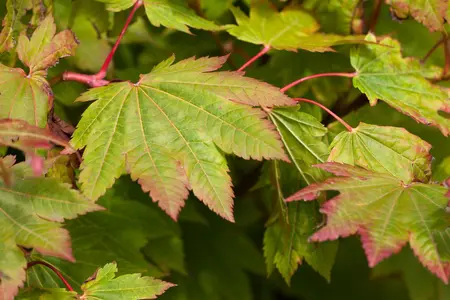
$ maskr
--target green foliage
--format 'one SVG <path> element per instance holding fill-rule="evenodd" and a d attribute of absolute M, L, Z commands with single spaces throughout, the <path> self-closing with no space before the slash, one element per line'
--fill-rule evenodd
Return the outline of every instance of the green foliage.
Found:
<path fill-rule="evenodd" d="M 352 299 L 443 300 L 450 297 L 450 242 L 449 191 L 450 179 L 449 100 L 450 56 L 448 35 L 450 8 L 448 0 L 291 0 L 76 0 L 7 0 L 0 4 L 0 239 L 0 299 L 54 299 L 287 300 Z"/>

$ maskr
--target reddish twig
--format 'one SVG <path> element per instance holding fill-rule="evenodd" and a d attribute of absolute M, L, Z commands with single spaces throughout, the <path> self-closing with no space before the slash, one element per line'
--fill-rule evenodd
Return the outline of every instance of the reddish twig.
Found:
<path fill-rule="evenodd" d="M 351 78 L 356 76 L 358 74 L 356 73 L 319 73 L 321 74 L 316 74 L 304 77 L 297 80 L 291 83 L 280 89 L 281 92 L 284 92 L 293 87 L 305 81 L 316 78 L 325 77 L 346 77 Z"/>
<path fill-rule="evenodd" d="M 243 71 L 244 69 L 252 64 L 258 59 L 265 54 L 271 49 L 270 46 L 265 46 L 263 49 L 254 56 L 251 58 L 243 65 L 237 70 L 239 71 Z"/>
<path fill-rule="evenodd" d="M 293 100 L 300 102 L 305 102 L 310 103 L 319 107 L 325 111 L 332 116 L 346 128 L 349 132 L 352 132 L 354 130 L 351 126 L 329 109 L 325 106 L 313 100 L 308 99 L 304 98 L 293 98 Z"/>
<path fill-rule="evenodd" d="M 125 23 L 123 28 L 112 49 L 109 53 L 104 62 L 100 70 L 97 74 L 92 75 L 76 73 L 72 72 L 63 72 L 62 79 L 66 81 L 75 81 L 86 84 L 92 87 L 97 87 L 106 85 L 110 82 L 104 79 L 106 76 L 108 68 L 119 45 L 138 8 L 143 5 L 143 0 L 138 0 L 133 7 Z"/>
<path fill-rule="evenodd" d="M 445 42 L 446 39 L 445 36 L 438 40 L 438 41 L 426 54 L 420 61 L 422 63 L 424 63 L 438 47 Z"/>
<path fill-rule="evenodd" d="M 372 14 L 369 27 L 369 31 L 373 32 L 374 34 L 376 27 L 379 17 L 381 10 L 382 5 L 382 1 L 380 0 L 375 0 L 374 5 L 374 10 Z"/>
<path fill-rule="evenodd" d="M 74 289 L 72 287 L 64 277 L 60 271 L 56 268 L 50 264 L 46 262 L 42 261 L 33 261 L 28 263 L 26 268 L 27 270 L 36 265 L 42 265 L 47 267 L 53 271 L 62 281 L 66 287 L 69 291 L 74 291 Z"/>

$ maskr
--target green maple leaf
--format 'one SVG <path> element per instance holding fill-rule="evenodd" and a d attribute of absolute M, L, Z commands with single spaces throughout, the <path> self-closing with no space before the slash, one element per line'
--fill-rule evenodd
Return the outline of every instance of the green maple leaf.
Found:
<path fill-rule="evenodd" d="M 446 15 L 447 9 L 447 5 L 448 1 L 444 0 L 429 0 L 425 1 L 421 0 L 386 0 L 387 4 L 391 5 L 391 9 L 395 14 L 398 17 L 402 19 L 406 18 L 409 15 L 413 16 L 417 21 L 423 24 L 428 27 L 431 31 L 442 30 L 444 23 L 444 18 Z"/>
<path fill-rule="evenodd" d="M 212 72 L 222 66 L 226 58 L 211 58 L 189 59 L 173 64 L 173 57 L 159 65 L 137 83 L 124 82 L 93 89 L 82 95 L 78 101 L 97 100 L 85 111 L 72 139 L 72 144 L 78 149 L 86 146 L 80 179 L 83 192 L 89 197 L 95 199 L 102 195 L 122 173 L 125 167 L 134 180 L 138 180 L 142 187 L 171 217 L 176 218 L 188 194 L 188 188 L 192 189 L 195 195 L 213 210 L 228 220 L 232 220 L 232 200 L 233 194 L 227 165 L 223 156 L 217 149 L 216 145 L 227 153 L 233 153 L 245 158 L 261 159 L 266 158 L 287 159 L 277 136 L 262 111 L 239 103 L 267 106 L 294 104 L 293 100 L 283 94 L 276 88 L 234 72 Z"/>
<path fill-rule="evenodd" d="M 274 214 L 268 224 L 264 237 L 264 252 L 268 273 L 272 273 L 275 267 L 279 270 L 285 281 L 289 283 L 299 264 L 304 260 L 325 278 L 329 280 L 337 249 L 337 243 L 319 244 L 309 243 L 308 238 L 322 220 L 315 204 L 307 203 L 291 203 L 285 207 L 283 194 L 287 192 L 291 193 L 300 186 L 301 181 L 308 183 L 324 179 L 326 175 L 323 171 L 311 166 L 325 161 L 328 155 L 328 147 L 322 140 L 327 130 L 320 122 L 311 115 L 298 111 L 298 107 L 292 108 L 281 108 L 273 109 L 270 113 L 270 117 L 280 134 L 289 156 L 295 167 L 275 161 L 270 169 L 271 180 L 267 181 L 266 188 L 270 191 L 269 196 L 275 204 Z M 262 192 L 267 195 L 267 191 Z"/>
<path fill-rule="evenodd" d="M 20 33 L 25 27 L 21 22 L 21 18 L 25 15 L 26 11 L 32 8 L 32 4 L 31 0 L 23 0 L 19 1 L 11 0 L 7 0 L 6 5 L 7 13 L 3 21 L 2 28 L 0 35 L 0 53 L 10 50 L 15 47 L 18 37 Z"/>
<path fill-rule="evenodd" d="M 189 27 L 199 29 L 215 31 L 221 29 L 221 27 L 197 15 L 194 10 L 190 9 L 185 0 L 142 0 L 148 18 L 155 27 L 163 26 L 185 32 L 190 33 Z M 134 5 L 138 0 L 96 0 L 107 4 L 108 9 L 112 11 L 120 11 L 128 8 Z"/>
<path fill-rule="evenodd" d="M 423 77 L 423 69 L 417 60 L 410 59 L 406 59 L 402 57 L 400 46 L 398 42 L 390 38 L 383 38 L 378 45 L 373 44 L 367 45 L 361 45 L 351 51 L 351 64 L 356 70 L 356 75 L 353 79 L 354 86 L 367 95 L 371 105 L 375 105 L 378 99 L 382 100 L 401 112 L 412 117 L 418 122 L 438 127 L 444 135 L 448 135 L 450 128 L 450 121 L 445 116 L 441 116 L 439 112 L 450 112 L 449 98 L 448 93 L 438 86 L 431 84 L 428 80 Z M 376 41 L 375 35 L 369 34 L 366 39 L 372 42 Z"/>
<path fill-rule="evenodd" d="M 250 11 L 250 15 L 248 18 L 239 8 L 231 8 L 238 24 L 228 29 L 230 34 L 243 41 L 277 49 L 294 51 L 301 49 L 319 52 L 332 51 L 331 46 L 343 44 L 361 43 L 365 39 L 361 36 L 343 36 L 332 34 L 318 33 L 320 26 L 312 15 L 295 7 L 289 7 L 280 12 L 273 9 L 269 3 L 265 1 L 260 1 L 253 5 Z"/>
<path fill-rule="evenodd" d="M 2 299 L 12 299 L 25 279 L 26 260 L 18 245 L 28 248 L 33 248 L 42 254 L 54 256 L 73 261 L 69 235 L 67 231 L 60 227 L 64 219 L 71 219 L 87 212 L 101 209 L 101 207 L 83 197 L 76 191 L 55 179 L 34 177 L 22 178 L 15 178 L 13 185 L 8 187 L 5 183 L 0 182 L 0 295 Z"/>
<path fill-rule="evenodd" d="M 317 166 L 338 176 L 327 180 L 321 183 L 315 183 L 289 197 L 286 201 L 303 200 L 309 201 L 317 198 L 319 192 L 329 190 L 340 191 L 339 195 L 325 203 L 321 210 L 327 217 L 327 224 L 309 238 L 314 241 L 322 241 L 333 240 L 358 233 L 361 237 L 362 242 L 370 268 L 384 259 L 399 251 L 408 242 L 421 263 L 447 284 L 450 264 L 442 260 L 434 235 L 448 225 L 446 187 L 434 184 L 413 183 L 406 185 L 399 179 L 388 174 L 376 173 L 358 167 L 337 163 L 325 163 Z"/>
<path fill-rule="evenodd" d="M 23 300 L 73 300 L 77 299 L 77 294 L 73 291 L 69 291 L 63 288 L 51 288 L 31 289 L 27 288 L 27 289 L 22 290 L 19 294 L 16 299 Z"/>
<path fill-rule="evenodd" d="M 363 167 L 376 172 L 387 173 L 398 178 L 406 183 L 416 180 L 427 182 L 431 174 L 431 156 L 429 152 L 432 146 L 403 128 L 386 126 L 379 126 L 361 123 L 352 132 L 344 131 L 337 135 L 330 146 L 332 149 L 328 161 L 344 163 Z"/>
<path fill-rule="evenodd" d="M 155 299 L 169 288 L 173 286 L 173 284 L 169 283 L 149 277 L 141 277 L 141 274 L 130 274 L 114 277 L 118 270 L 116 263 L 109 263 L 96 271 L 92 278 L 91 278 L 81 286 L 83 293 L 80 299 L 93 300 L 102 300 L 100 299 L 109 300 L 122 300 Z"/>
<path fill-rule="evenodd" d="M 76 40 L 71 31 L 65 30 L 55 35 L 56 29 L 53 18 L 50 14 L 39 26 L 35 31 L 29 40 L 24 33 L 20 36 L 17 51 L 18 55 L 21 60 L 31 70 L 27 75 L 24 70 L 19 68 L 10 68 L 0 64 L 0 87 L 2 91 L 0 95 L 0 118 L 7 118 L 22 119 L 33 125 L 40 127 L 44 127 L 47 122 L 47 115 L 49 104 L 52 100 L 52 94 L 48 83 L 45 78 L 48 68 L 54 65 L 60 58 L 73 54 L 77 44 Z"/>

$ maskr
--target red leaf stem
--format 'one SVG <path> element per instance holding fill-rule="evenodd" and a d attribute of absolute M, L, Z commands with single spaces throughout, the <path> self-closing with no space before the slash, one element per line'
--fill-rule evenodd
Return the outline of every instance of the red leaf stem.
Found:
<path fill-rule="evenodd" d="M 53 271 L 62 281 L 66 287 L 69 291 L 75 291 L 64 277 L 60 271 L 55 267 L 48 263 L 43 261 L 33 261 L 28 263 L 26 268 L 27 270 L 36 265 L 43 265 L 47 267 Z"/>
<path fill-rule="evenodd" d="M 332 116 L 339 122 L 344 126 L 345 126 L 348 131 L 351 132 L 355 129 L 353 128 L 341 118 L 325 106 L 313 100 L 308 99 L 304 98 L 293 98 L 293 100 L 300 102 L 305 102 L 310 103 L 319 107 L 325 111 Z"/>
<path fill-rule="evenodd" d="M 335 73 L 324 73 L 316 74 L 304 77 L 297 80 L 291 83 L 280 89 L 281 92 L 284 92 L 293 87 L 301 83 L 302 82 L 312 79 L 322 77 L 346 77 L 350 78 L 354 77 L 358 74 L 356 73 L 344 73 L 339 72 Z"/>
<path fill-rule="evenodd" d="M 270 46 L 264 46 L 261 51 L 256 54 L 256 55 L 251 58 L 243 65 L 237 70 L 239 71 L 243 71 L 244 69 L 252 64 L 258 59 L 265 54 L 271 49 Z"/>

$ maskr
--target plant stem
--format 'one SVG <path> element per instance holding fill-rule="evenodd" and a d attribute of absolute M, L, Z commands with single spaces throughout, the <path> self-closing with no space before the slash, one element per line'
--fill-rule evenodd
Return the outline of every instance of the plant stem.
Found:
<path fill-rule="evenodd" d="M 426 54 L 420 61 L 422 63 L 424 63 L 438 47 L 445 42 L 445 37 L 444 37 L 439 40 L 438 41 Z"/>
<path fill-rule="evenodd" d="M 59 270 L 50 264 L 46 262 L 42 261 L 33 261 L 28 263 L 26 268 L 27 270 L 36 265 L 42 265 L 47 267 L 53 271 L 62 281 L 66 287 L 69 291 L 74 291 L 74 290 Z"/>
<path fill-rule="evenodd" d="M 305 102 L 310 103 L 319 107 L 325 111 L 332 116 L 346 128 L 349 132 L 352 132 L 354 130 L 351 126 L 329 109 L 325 106 L 313 100 L 308 99 L 304 98 L 293 98 L 293 100 L 300 102 Z"/>
<path fill-rule="evenodd" d="M 105 80 L 104 79 L 107 73 L 107 70 L 120 43 L 134 16 L 138 8 L 143 5 L 143 0 L 138 0 L 133 7 L 126 21 L 122 30 L 113 47 L 106 58 L 101 68 L 97 74 L 91 75 L 72 72 L 64 72 L 62 75 L 62 79 L 66 81 L 75 81 L 86 84 L 92 87 L 96 87 L 103 86 L 109 84 L 109 81 Z"/>
<path fill-rule="evenodd" d="M 304 77 L 297 80 L 291 83 L 280 89 L 281 92 L 284 92 L 293 87 L 305 81 L 316 78 L 323 77 L 346 77 L 351 78 L 356 76 L 358 74 L 356 73 L 319 73 L 321 74 L 316 74 Z"/>
<path fill-rule="evenodd" d="M 380 0 L 375 0 L 374 5 L 374 10 L 370 20 L 369 31 L 375 33 L 376 25 L 378 21 L 379 16 L 381 11 L 382 1 Z"/>
<path fill-rule="evenodd" d="M 138 0 L 133 7 L 129 15 L 115 44 L 105 60 L 99 72 L 95 75 L 97 79 L 101 79 L 105 78 L 107 71 L 108 68 L 117 49 L 127 29 L 133 18 L 135 13 L 140 6 L 142 6 L 143 2 L 142 0 Z"/>
<path fill-rule="evenodd" d="M 243 65 L 237 70 L 239 71 L 243 71 L 244 69 L 252 64 L 258 59 L 265 54 L 271 49 L 270 46 L 264 46 L 263 49 L 254 56 L 251 58 Z"/>

